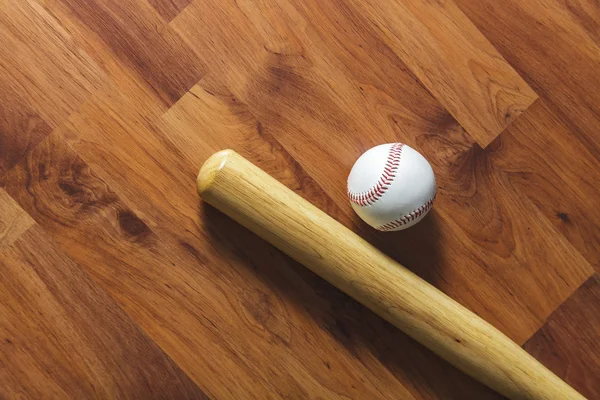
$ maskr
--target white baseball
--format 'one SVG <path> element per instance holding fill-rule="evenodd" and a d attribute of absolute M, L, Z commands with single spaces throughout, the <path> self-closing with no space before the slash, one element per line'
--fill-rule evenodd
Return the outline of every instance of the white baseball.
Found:
<path fill-rule="evenodd" d="M 436 185 L 434 173 L 428 161 L 418 152 L 405 144 L 397 143 L 378 145 L 364 153 L 355 163 L 348 178 L 348 195 L 354 210 L 366 223 L 381 231 L 395 231 L 405 229 L 416 224 L 431 210 L 436 194 Z"/>

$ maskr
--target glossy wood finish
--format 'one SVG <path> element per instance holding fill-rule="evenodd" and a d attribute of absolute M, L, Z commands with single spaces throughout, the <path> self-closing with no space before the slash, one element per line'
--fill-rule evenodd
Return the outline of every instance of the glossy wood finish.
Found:
<path fill-rule="evenodd" d="M 582 396 L 497 329 L 389 257 L 229 148 L 213 154 L 201 167 L 197 180 L 197 189 L 201 198 L 290 256 L 461 370 L 511 399 L 529 399 L 546 398 L 583 399 Z"/>
<path fill-rule="evenodd" d="M 600 363 L 597 357 L 599 343 L 597 339 L 600 335 L 599 323 L 600 309 L 600 278 L 599 274 L 595 274 L 582 285 L 573 296 L 556 310 L 540 330 L 530 339 L 525 343 L 524 348 L 543 362 L 551 369 L 563 376 L 569 376 L 572 381 L 577 382 L 577 386 L 582 388 L 589 398 L 600 398 L 600 383 L 597 378 L 600 374 Z M 570 345 L 574 341 L 581 344 L 577 346 Z"/>
<path fill-rule="evenodd" d="M 0 373 L 0 395 L 4 398 L 96 398 L 171 397 L 197 399 L 206 397 L 197 387 L 139 328 L 95 282 L 47 238 L 47 234 L 37 225 L 32 224 L 10 248 L 1 250 L 0 267 L 0 363 L 3 367 Z M 15 208 L 16 205 L 1 201 L 2 209 Z"/>
<path fill-rule="evenodd" d="M 377 2 L 293 0 L 123 0 L 26 0 L 0 2 L 0 244 L 6 285 L 24 285 L 41 273 L 44 252 L 57 261 L 54 271 L 80 270 L 87 287 L 77 292 L 68 280 L 40 289 L 44 296 L 66 296 L 44 305 L 42 319 L 12 329 L 23 338 L 21 354 L 51 354 L 53 359 L 8 358 L 12 347 L 1 346 L 0 387 L 12 389 L 1 397 L 17 397 L 44 361 L 54 363 L 35 389 L 75 397 L 118 386 L 123 397 L 136 397 L 135 392 L 196 396 L 201 391 L 214 398 L 497 398 L 494 394 L 460 373 L 373 314 L 198 199 L 193 183 L 199 166 L 213 152 L 229 146 L 521 344 L 536 336 L 550 316 L 558 327 L 534 355 L 580 391 L 593 399 L 596 387 L 567 373 L 565 357 L 547 362 L 554 345 L 572 360 L 585 353 L 591 366 L 600 356 L 588 340 L 569 341 L 567 334 L 581 304 L 597 302 L 595 295 L 580 296 L 578 288 L 600 268 L 599 159 L 598 60 L 597 15 L 593 1 L 565 2 L 556 0 L 512 1 L 397 2 L 382 15 Z M 358 222 L 345 198 L 345 178 L 354 160 L 370 146 L 389 141 L 405 141 L 432 161 L 441 193 L 433 213 L 412 230 L 383 236 Z M 78 352 L 78 360 L 99 360 L 87 374 L 70 355 L 79 342 L 59 325 L 60 341 L 40 340 L 39 326 L 49 328 L 53 313 L 76 302 L 99 315 L 67 314 L 76 326 L 106 328 L 112 353 L 91 335 L 89 351 Z M 125 354 L 167 372 L 168 383 L 131 365 L 102 374 Z M 427 39 L 410 58 L 403 49 L 415 36 L 406 26 L 417 21 Z M 492 80 L 507 92 L 507 103 L 493 102 L 489 89 Z M 462 35 L 442 49 L 434 46 L 446 29 Z M 5 315 L 31 315 L 39 304 L 32 301 Z M 592 318 L 580 334 L 592 336 L 597 325 Z M 140 343 L 126 342 L 116 330 L 136 335 Z M 8 288 L 2 304 L 18 305 Z M 24 360 L 20 370 L 6 364 L 8 360 Z M 506 108 L 525 111 L 506 117 Z M 140 389 L 147 381 L 157 381 L 145 392 Z M 448 49 L 461 58 L 452 64 Z M 472 76 L 464 66 L 479 66 Z M 397 15 L 405 7 L 412 13 Z M 8 326 L 3 313 L 0 326 Z"/>
<path fill-rule="evenodd" d="M 372 2 L 354 1 L 361 14 L 367 15 L 370 22 L 382 33 L 390 47 L 407 65 L 416 76 L 473 138 L 480 146 L 485 147 L 536 100 L 537 95 L 522 79 L 452 1 L 434 2 L 425 1 L 409 2 Z"/>
<path fill-rule="evenodd" d="M 545 144 L 536 151 L 539 158 L 552 159 L 551 169 L 555 172 L 546 177 L 536 171 L 529 176 L 536 180 L 535 185 L 528 185 L 527 194 L 544 214 L 587 259 L 600 272 L 600 260 L 598 256 L 600 218 L 594 197 L 600 180 L 599 166 L 600 154 L 600 138 L 596 133 L 600 128 L 600 100 L 598 91 L 593 89 L 600 84 L 597 68 L 600 57 L 600 50 L 597 32 L 593 28 L 598 19 L 598 8 L 594 1 L 560 2 L 533 1 L 529 2 L 509 1 L 500 6 L 492 1 L 458 0 L 459 5 L 539 94 L 543 105 L 543 116 L 530 118 L 531 123 L 519 133 L 519 137 L 531 137 L 530 142 Z M 549 185 L 541 183 L 541 179 L 551 183 L 560 196 L 532 188 Z M 499 24 L 491 24 L 487 22 L 492 14 Z M 555 179 L 557 172 L 562 179 Z M 504 141 L 511 139 L 505 136 Z"/>

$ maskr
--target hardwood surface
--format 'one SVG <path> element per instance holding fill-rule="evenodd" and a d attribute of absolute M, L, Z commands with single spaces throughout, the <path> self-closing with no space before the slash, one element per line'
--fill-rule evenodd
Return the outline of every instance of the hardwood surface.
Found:
<path fill-rule="evenodd" d="M 599 350 L 600 324 L 600 296 L 598 288 L 600 284 L 600 278 L 599 274 L 595 274 L 583 284 L 573 296 L 556 310 L 540 330 L 530 339 L 525 343 L 524 348 L 558 374 L 566 376 L 579 387 L 583 388 L 590 398 L 600 398 L 600 364 L 597 355 Z M 572 342 L 581 343 L 577 346 L 571 346 Z"/>
<path fill-rule="evenodd" d="M 581 395 L 500 331 L 397 262 L 314 206 L 234 151 L 227 148 L 214 154 L 201 166 L 197 180 L 198 193 L 202 199 L 273 245 L 389 322 L 462 371 L 500 393 L 512 399 L 535 399 L 539 398 L 584 399 Z"/>
<path fill-rule="evenodd" d="M 0 357 L 2 365 L 0 395 L 4 398 L 64 398 L 68 397 L 141 398 L 153 397 L 192 398 L 205 398 L 204 394 L 107 294 L 93 282 L 89 276 L 45 237 L 46 233 L 35 224 L 16 241 L 10 249 L 2 251 L 0 282 L 1 310 L 0 333 L 2 338 Z"/>
<path fill-rule="evenodd" d="M 600 35 L 600 10 L 593 0 L 461 0 L 437 2 L 326 0 L 0 0 L 0 338 L 0 398 L 124 397 L 317 398 L 488 399 L 498 396 L 465 376 L 354 301 L 197 198 L 194 182 L 200 164 L 214 151 L 230 147 L 501 330 L 583 394 L 598 399 L 598 325 L 600 254 Z M 432 213 L 420 224 L 404 232 L 381 234 L 368 229 L 353 214 L 345 194 L 345 179 L 355 159 L 370 146 L 393 141 L 405 142 L 427 156 L 438 179 L 438 198 Z"/>

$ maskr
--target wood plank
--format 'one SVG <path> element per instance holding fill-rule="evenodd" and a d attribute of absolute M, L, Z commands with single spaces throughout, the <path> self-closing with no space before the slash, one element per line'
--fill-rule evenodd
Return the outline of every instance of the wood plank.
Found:
<path fill-rule="evenodd" d="M 485 147 L 537 99 L 537 94 L 532 90 L 462 12 L 453 1 L 420 1 L 400 2 L 352 1 L 384 35 L 386 42 L 399 56 L 420 80 L 448 110 L 481 147 Z"/>
<path fill-rule="evenodd" d="M 98 88 L 104 80 L 104 74 L 101 68 L 81 49 L 73 43 L 70 33 L 64 29 L 51 13 L 42 7 L 34 0 L 15 1 L 2 1 L 0 8 L 0 77 L 2 87 L 7 86 L 25 100 L 49 125 L 54 126 L 61 122 L 84 101 L 88 94 Z M 15 110 L 10 105 L 11 101 L 2 104 L 9 110 Z"/>
<path fill-rule="evenodd" d="M 563 123 L 567 124 L 572 134 L 585 145 L 596 158 L 600 158 L 600 137 L 597 133 L 600 128 L 600 92 L 596 89 L 600 84 L 598 65 L 600 61 L 600 51 L 597 27 L 600 20 L 597 1 L 589 0 L 567 2 L 559 0 L 535 0 L 529 1 L 511 0 L 500 3 L 492 0 L 455 0 L 463 11 L 517 70 L 539 95 L 544 98 Z"/>
<path fill-rule="evenodd" d="M 564 379 L 589 399 L 600 398 L 600 343 L 598 339 L 600 335 L 600 276 L 596 274 L 588 280 L 566 301 L 553 313 L 543 327 L 524 345 L 525 349 L 539 359 L 555 373 Z"/>
<path fill-rule="evenodd" d="M 456 399 L 475 392 L 479 398 L 495 398 L 489 391 L 458 372 L 370 313 L 286 258 L 231 221 L 209 210 L 199 212 L 197 195 L 188 181 L 193 182 L 196 167 L 144 122 L 147 115 L 135 115 L 147 109 L 139 98 L 127 107 L 112 96 L 87 103 L 73 119 L 73 128 L 60 129 L 6 177 L 6 187 L 45 229 L 49 230 L 72 257 L 113 295 L 126 310 L 205 392 L 212 396 L 238 397 L 242 395 L 286 397 L 295 394 L 389 398 L 397 396 L 435 398 L 447 393 L 456 393 Z M 310 177 L 292 178 L 298 170 L 296 165 L 287 166 L 275 147 L 272 161 L 288 179 L 311 188 Z M 67 136 L 71 144 L 87 157 L 93 158 L 95 173 L 57 138 L 58 134 Z M 70 194 L 60 206 L 47 194 L 60 192 L 65 186 Z M 47 165 L 47 178 L 42 180 L 34 165 Z M 111 107 L 131 112 L 117 115 Z M 367 327 L 358 321 L 373 320 Z M 257 121 L 249 120 L 253 130 Z"/>
<path fill-rule="evenodd" d="M 51 132 L 51 127 L 18 95 L 11 88 L 9 83 L 0 78 L 0 177 L 11 168 Z"/>
<path fill-rule="evenodd" d="M 494 2 L 472 2 L 467 0 L 457 2 L 542 97 L 543 103 L 513 129 L 502 140 L 515 141 L 515 146 L 503 144 L 510 152 L 521 154 L 510 162 L 518 162 L 529 170 L 534 165 L 539 165 L 534 174 L 523 175 L 520 180 L 520 189 L 528 195 L 562 234 L 600 271 L 600 249 L 598 245 L 598 229 L 600 221 L 594 199 L 599 196 L 599 172 L 600 148 L 598 131 L 600 127 L 600 113 L 598 91 L 588 89 L 600 85 L 597 67 L 600 57 L 600 49 L 589 28 L 600 18 L 597 12 L 587 14 L 587 24 L 582 21 L 582 11 L 598 7 L 587 1 L 570 4 L 552 0 L 539 0 L 525 3 L 511 0 L 500 7 Z M 502 24 L 488 24 L 491 19 Z"/>
<path fill-rule="evenodd" d="M 0 189 L 0 251 L 5 248 L 9 247 L 15 241 L 34 224 L 33 219 L 2 189 Z"/>
<path fill-rule="evenodd" d="M 208 65 L 218 86 L 225 86 L 232 96 L 248 105 L 251 111 L 264 127 L 269 126 L 280 132 L 279 141 L 301 149 L 303 144 L 312 143 L 314 148 L 322 158 L 345 159 L 346 155 L 354 153 L 370 135 L 369 114 L 350 105 L 371 100 L 365 95 L 371 93 L 399 98 L 408 123 L 423 125 L 425 121 L 434 120 L 446 111 L 416 80 L 403 64 L 368 27 L 368 23 L 357 14 L 331 8 L 331 15 L 320 11 L 317 3 L 311 3 L 307 10 L 267 3 L 257 5 L 252 2 L 219 2 L 204 1 L 192 3 L 174 22 L 173 26 Z M 347 132 L 347 141 L 340 143 L 326 140 L 332 129 Z M 336 32 L 332 24 L 336 21 L 349 28 L 347 36 Z M 308 157 L 300 151 L 292 151 L 292 156 L 300 161 Z M 301 117 L 307 121 L 299 129 L 296 122 Z M 328 190 L 340 190 L 335 184 L 324 187 Z M 313 166 L 303 162 L 311 175 Z M 318 146 L 319 141 L 327 141 L 328 146 Z M 224 27 L 218 32 L 213 31 L 215 26 Z M 329 169 L 333 167 L 326 164 L 319 167 Z M 380 58 L 378 51 L 384 52 Z"/>
<path fill-rule="evenodd" d="M 310 1 L 297 8 L 282 5 L 251 8 L 252 2 L 242 2 L 240 8 L 212 7 L 209 1 L 193 2 L 174 22 L 174 26 L 203 58 L 213 60 L 208 66 L 224 90 L 207 80 L 194 88 L 190 97 L 182 99 L 181 114 L 177 105 L 165 117 L 172 125 L 167 134 L 190 159 L 200 162 L 204 156 L 201 132 L 219 132 L 206 138 L 216 143 L 244 147 L 234 135 L 229 143 L 225 133 L 230 125 L 227 120 L 218 129 L 202 115 L 214 116 L 212 94 L 221 99 L 233 114 L 244 108 L 256 121 L 255 134 L 272 136 L 302 167 L 348 216 L 353 214 L 346 197 L 345 180 L 353 163 L 364 150 L 381 143 L 401 141 L 420 151 L 432 162 L 440 191 L 433 221 L 415 238 L 413 232 L 373 238 L 377 243 L 410 268 L 419 271 L 437 286 L 478 313 L 521 343 L 536 331 L 548 315 L 593 272 L 589 264 L 566 240 L 557 238 L 550 222 L 541 218 L 535 204 L 522 205 L 523 195 L 502 183 L 500 172 L 488 167 L 489 156 L 435 100 L 412 85 L 397 56 L 386 52 L 386 44 L 368 28 L 369 22 L 357 16 L 356 8 L 332 7 L 330 18 L 349 28 L 349 49 L 335 43 L 346 43 L 333 33 L 332 22 Z M 392 83 L 387 89 L 381 71 L 393 71 L 390 81 L 406 84 L 420 110 L 415 110 Z M 231 30 L 210 36 L 211 21 L 226 21 L 235 21 Z M 376 55 L 362 52 L 360 47 L 384 52 L 377 65 L 370 68 Z M 549 248 L 542 262 L 534 261 L 539 248 Z M 234 40 L 245 32 L 243 47 Z M 524 277 L 521 268 L 525 265 L 530 275 Z M 548 275 L 546 264 L 557 269 Z M 260 164 L 260 155 L 249 155 Z M 534 238 L 528 233 L 532 229 L 537 232 Z M 415 246 L 425 250 L 415 254 Z"/>
<path fill-rule="evenodd" d="M 150 4 L 163 18 L 167 22 L 169 22 L 177 16 L 192 0 L 147 0 Z"/>
<path fill-rule="evenodd" d="M 363 4 L 344 1 L 314 2 L 283 1 L 261 2 L 246 0 L 235 2 L 220 2 L 218 6 L 208 1 L 196 1 L 174 23 L 174 27 L 185 37 L 202 58 L 235 76 L 237 83 L 229 83 L 230 87 L 248 81 L 252 82 L 257 69 L 263 68 L 261 80 L 250 87 L 248 95 L 261 95 L 264 86 L 285 90 L 296 89 L 299 100 L 319 93 L 307 92 L 306 83 L 323 80 L 340 82 L 334 88 L 347 92 L 338 94 L 337 103 L 346 101 L 348 86 L 360 86 L 352 97 L 363 97 L 371 85 L 390 94 L 408 109 L 427 119 L 431 106 L 419 109 L 418 105 L 430 97 L 419 81 L 423 83 L 475 138 L 484 147 L 536 99 L 536 95 L 451 2 L 444 2 L 444 7 L 436 3 L 417 2 L 424 5 L 406 5 L 407 9 L 393 9 L 402 6 L 397 2 L 389 3 L 388 9 L 378 11 Z M 416 45 L 417 37 L 424 36 L 418 29 L 408 28 L 410 24 L 418 24 L 417 13 L 426 13 L 432 26 L 421 26 L 426 35 L 435 25 L 440 29 L 428 35 L 431 45 Z M 389 25 L 404 32 L 395 34 L 403 39 L 399 40 L 378 24 L 376 12 L 399 20 L 389 21 Z M 339 78 L 340 68 L 351 68 L 357 81 Z M 301 68 L 303 80 L 290 82 L 295 77 L 288 72 L 291 66 Z M 411 34 L 418 51 L 408 48 Z M 314 75 L 326 70 L 327 74 L 317 80 Z M 239 63 L 244 63 L 245 72 L 237 71 Z M 328 116 L 340 115 L 340 109 L 337 113 L 329 112 Z M 225 22 L 233 20 L 237 21 L 235 26 Z M 236 42 L 243 37 L 243 46 Z M 320 116 L 315 110 L 314 117 Z"/>
<path fill-rule="evenodd" d="M 176 365 L 161 351 L 95 282 L 48 240 L 46 233 L 36 226 L 25 233 L 11 248 L 3 250 L 0 258 L 0 396 L 4 398 L 119 398 L 155 398 L 170 397 L 195 399 L 207 398 Z"/>
<path fill-rule="evenodd" d="M 98 37 L 117 59 L 145 81 L 158 94 L 165 105 L 170 105 L 178 99 L 204 75 L 204 63 L 194 55 L 180 38 L 145 0 L 129 0 L 116 2 L 107 0 L 99 1 L 65 0 L 42 0 L 46 6 L 53 11 L 61 23 L 75 28 L 77 39 L 83 42 L 94 42 Z M 99 63 L 105 61 L 106 56 L 100 52 Z"/>
<path fill-rule="evenodd" d="M 503 180 L 527 197 L 547 220 L 585 257 L 596 270 L 600 272 L 600 211 L 596 205 L 600 194 L 600 162 L 590 153 L 590 149 L 577 140 L 564 122 L 554 114 L 545 100 L 534 105 L 502 135 L 498 141 L 489 146 L 491 165 L 502 172 Z"/>

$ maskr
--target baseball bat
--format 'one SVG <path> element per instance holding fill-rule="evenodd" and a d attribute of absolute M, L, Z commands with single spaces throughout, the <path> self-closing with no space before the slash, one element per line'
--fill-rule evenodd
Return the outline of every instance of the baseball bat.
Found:
<path fill-rule="evenodd" d="M 512 399 L 585 399 L 579 393 L 555 375 L 519 346 L 494 327 L 389 257 L 232 150 L 223 150 L 211 156 L 201 168 L 197 180 L 197 192 L 206 201 L 316 273 L 364 305 L 464 372 L 500 393 Z"/>

